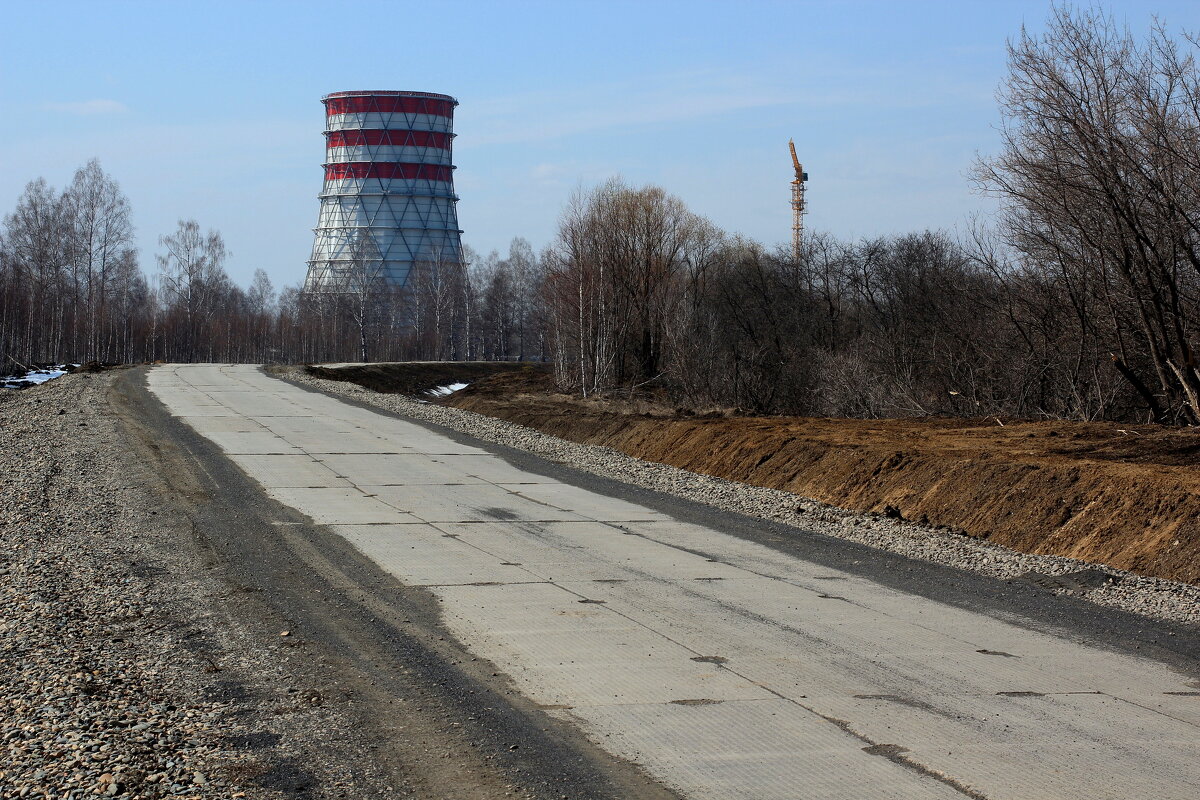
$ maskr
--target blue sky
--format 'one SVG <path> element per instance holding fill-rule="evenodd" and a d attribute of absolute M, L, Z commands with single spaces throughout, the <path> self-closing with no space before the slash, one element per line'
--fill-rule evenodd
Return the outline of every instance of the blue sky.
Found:
<path fill-rule="evenodd" d="M 157 238 L 185 217 L 221 231 L 232 254 L 227 269 L 242 284 L 261 266 L 279 286 L 302 281 L 317 214 L 323 151 L 323 93 L 354 89 L 409 89 L 457 96 L 455 162 L 463 240 L 478 250 L 505 249 L 512 236 L 523 235 L 539 248 L 552 239 L 560 209 L 572 192 L 618 174 L 632 184 L 658 183 L 723 229 L 776 245 L 790 238 L 788 137 L 794 137 L 809 176 L 807 227 L 851 237 L 960 226 L 989 202 L 973 194 L 965 174 L 976 154 L 995 150 L 995 90 L 1005 71 L 1005 38 L 1043 26 L 1049 2 L 870 2 L 454 2 L 44 2 L 0 0 L 0 102 L 6 123 L 0 130 L 0 213 L 9 213 L 26 182 L 41 175 L 60 188 L 87 159 L 97 156 L 131 199 L 144 268 L 152 270 Z M 1157 14 L 1174 28 L 1200 29 L 1200 3 L 1127 1 L 1104 4 L 1140 34 Z"/>

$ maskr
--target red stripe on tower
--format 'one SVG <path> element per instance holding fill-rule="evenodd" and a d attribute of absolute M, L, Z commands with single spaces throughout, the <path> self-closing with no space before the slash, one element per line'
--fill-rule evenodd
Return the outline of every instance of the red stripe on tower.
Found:
<path fill-rule="evenodd" d="M 423 114 L 452 118 L 455 103 L 449 100 L 421 97 L 367 95 L 369 96 L 332 97 L 325 98 L 327 116 L 349 113 L 400 113 Z"/>
<path fill-rule="evenodd" d="M 441 165 L 406 163 L 378 162 L 348 162 L 325 165 L 325 180 L 362 179 L 374 178 L 383 179 L 422 179 L 448 182 L 452 181 L 452 167 Z"/>
<path fill-rule="evenodd" d="M 431 131 L 405 130 L 372 130 L 352 129 L 328 132 L 327 139 L 327 147 L 370 146 L 380 145 L 389 146 L 408 146 L 429 147 L 447 150 L 451 149 L 451 138 L 449 134 Z"/>

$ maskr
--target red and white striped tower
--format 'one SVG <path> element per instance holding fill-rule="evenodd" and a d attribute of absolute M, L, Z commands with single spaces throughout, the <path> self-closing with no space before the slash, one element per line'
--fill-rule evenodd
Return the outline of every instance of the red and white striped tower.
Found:
<path fill-rule="evenodd" d="M 415 267 L 460 262 L 461 243 L 457 220 L 452 161 L 453 111 L 458 102 L 449 95 L 404 91 L 342 91 L 321 98 L 326 108 L 326 155 L 320 215 L 304 290 L 311 292 L 357 292 L 364 261 L 372 261 L 372 269 L 391 285 L 402 287 Z"/>

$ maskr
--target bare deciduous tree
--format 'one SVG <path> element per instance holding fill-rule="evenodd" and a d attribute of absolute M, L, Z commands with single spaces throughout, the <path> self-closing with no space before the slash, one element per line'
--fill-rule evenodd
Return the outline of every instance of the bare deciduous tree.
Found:
<path fill-rule="evenodd" d="M 81 324 L 75 326 L 82 343 L 72 348 L 75 353 L 82 352 L 85 359 L 109 359 L 113 357 L 116 339 L 113 323 L 119 321 L 111 316 L 112 297 L 122 283 L 128 281 L 128 273 L 135 263 L 132 228 L 128 201 L 114 180 L 103 171 L 98 161 L 94 159 L 77 171 L 71 184 L 63 195 L 66 217 L 70 227 L 70 260 L 80 307 Z"/>
<path fill-rule="evenodd" d="M 1009 48 L 1009 76 L 1000 93 L 1005 121 L 1002 153 L 978 164 L 977 181 L 1005 202 L 1001 231 L 1005 241 L 1035 270 L 1053 270 L 1067 301 L 1078 308 L 1081 326 L 1101 325 L 1115 366 L 1157 420 L 1200 422 L 1200 377 L 1196 360 L 1197 288 L 1200 283 L 1200 77 L 1191 47 L 1187 53 L 1159 26 L 1141 43 L 1102 11 L 1056 8 L 1045 33 L 1036 37 L 1024 32 Z"/>
<path fill-rule="evenodd" d="M 665 348 L 677 308 L 683 300 L 688 271 L 713 252 L 712 242 L 721 236 L 711 224 L 687 210 L 682 202 L 656 186 L 633 190 L 615 179 L 586 194 L 576 194 L 561 218 L 552 263 L 546 265 L 546 292 L 554 309 L 555 347 L 560 379 L 586 392 L 657 380 L 665 371 Z"/>
<path fill-rule="evenodd" d="M 182 316 L 181 335 L 178 345 L 180 358 L 194 362 L 200 355 L 199 346 L 201 338 L 208 332 L 206 323 L 217 313 L 220 295 L 227 287 L 229 282 L 223 266 L 227 252 L 220 234 L 214 231 L 203 234 L 195 220 L 180 220 L 176 233 L 160 237 L 159 242 L 164 251 L 156 256 L 165 303 L 168 309 Z"/>

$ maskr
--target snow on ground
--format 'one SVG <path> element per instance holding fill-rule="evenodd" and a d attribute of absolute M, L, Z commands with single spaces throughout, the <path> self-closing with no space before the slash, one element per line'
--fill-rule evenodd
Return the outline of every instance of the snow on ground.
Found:
<path fill-rule="evenodd" d="M 31 385 L 37 385 L 66 374 L 72 365 L 57 365 L 44 369 L 35 369 L 27 372 L 23 375 L 2 377 L 0 381 L 0 388 L 24 388 Z"/>
<path fill-rule="evenodd" d="M 467 387 L 470 384 L 459 382 L 437 387 L 427 391 L 426 394 L 433 397 L 445 397 Z"/>

